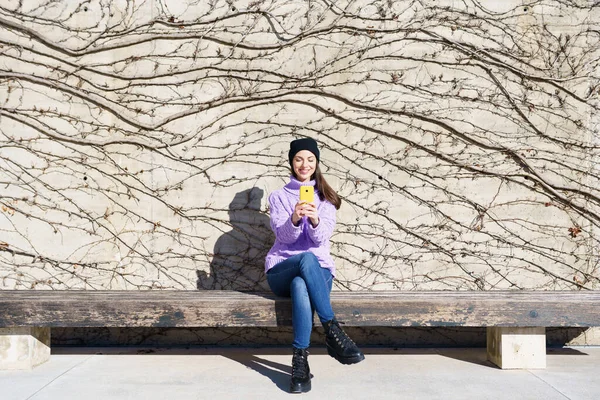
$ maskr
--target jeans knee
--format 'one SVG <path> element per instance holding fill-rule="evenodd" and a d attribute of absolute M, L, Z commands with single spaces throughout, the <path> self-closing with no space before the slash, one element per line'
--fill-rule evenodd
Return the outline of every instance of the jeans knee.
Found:
<path fill-rule="evenodd" d="M 292 281 L 290 285 L 290 292 L 294 309 L 298 310 L 302 310 L 301 313 L 307 312 L 311 312 L 311 304 L 307 286 L 303 278 L 299 277 L 295 277 Z"/>
<path fill-rule="evenodd" d="M 302 253 L 300 261 L 300 267 L 303 268 L 309 268 L 320 267 L 320 263 L 317 257 L 311 252 L 304 252 L 306 253 Z"/>
<path fill-rule="evenodd" d="M 298 276 L 293 279 L 290 285 L 290 290 L 292 294 L 299 295 L 304 295 L 308 296 L 308 290 L 306 284 L 306 283 L 302 277 Z"/>

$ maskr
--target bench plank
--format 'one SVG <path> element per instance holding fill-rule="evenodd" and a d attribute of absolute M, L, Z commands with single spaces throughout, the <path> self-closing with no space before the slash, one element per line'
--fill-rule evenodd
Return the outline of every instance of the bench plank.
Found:
<path fill-rule="evenodd" d="M 289 299 L 279 298 L 269 293 L 250 293 L 230 291 L 0 291 L 0 327 L 30 326 L 45 327 L 270 327 L 291 325 L 291 305 Z M 600 326 L 600 291 L 559 291 L 545 292 L 537 291 L 447 292 L 441 291 L 417 292 L 384 291 L 380 292 L 332 292 L 332 305 L 339 320 L 350 326 L 460 327 L 509 326 L 528 327 L 577 327 Z"/>

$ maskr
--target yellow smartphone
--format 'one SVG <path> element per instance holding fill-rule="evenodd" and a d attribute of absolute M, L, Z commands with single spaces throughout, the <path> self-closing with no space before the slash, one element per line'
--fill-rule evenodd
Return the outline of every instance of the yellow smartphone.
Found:
<path fill-rule="evenodd" d="M 309 203 L 313 203 L 314 201 L 314 187 L 312 186 L 301 186 L 300 189 L 300 201 L 303 201 Z"/>

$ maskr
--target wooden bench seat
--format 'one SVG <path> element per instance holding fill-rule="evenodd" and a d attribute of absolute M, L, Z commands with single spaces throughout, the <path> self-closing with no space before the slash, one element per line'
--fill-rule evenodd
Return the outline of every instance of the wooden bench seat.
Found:
<path fill-rule="evenodd" d="M 579 327 L 600 326 L 600 291 L 567 291 L 563 292 L 517 291 L 474 292 L 468 291 L 402 292 L 396 291 L 333 292 L 332 302 L 337 318 L 348 326 L 415 327 L 488 327 L 488 355 L 490 360 L 503 368 L 543 368 L 545 364 L 545 327 Z M 49 358 L 50 328 L 55 327 L 267 327 L 291 325 L 291 301 L 266 293 L 249 293 L 230 291 L 1 291 L 0 296 L 0 351 L 11 340 L 29 340 L 32 351 L 41 349 L 45 354 L 29 365 L 39 364 Z M 11 360 L 1 360 L 8 351 L 0 352 L 0 367 L 7 367 Z"/>

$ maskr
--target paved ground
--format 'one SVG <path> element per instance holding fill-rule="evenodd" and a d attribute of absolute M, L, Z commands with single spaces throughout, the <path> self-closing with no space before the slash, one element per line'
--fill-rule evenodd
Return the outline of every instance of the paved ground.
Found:
<path fill-rule="evenodd" d="M 547 368 L 543 370 L 499 370 L 486 361 L 485 349 L 365 349 L 366 361 L 349 367 L 339 364 L 321 349 L 313 349 L 309 358 L 313 379 L 311 392 L 303 395 L 288 394 L 291 353 L 288 349 L 242 349 L 220 348 L 187 350 L 177 349 L 55 348 L 50 362 L 29 371 L 0 371 L 0 400 L 137 399 L 149 400 L 206 399 L 274 399 L 298 397 L 309 399 L 506 399 L 514 400 L 529 399 L 600 399 L 600 346 L 549 350 Z"/>

